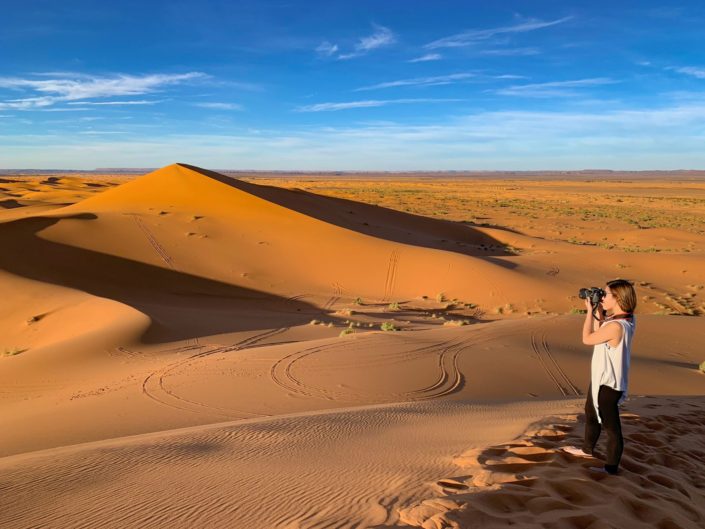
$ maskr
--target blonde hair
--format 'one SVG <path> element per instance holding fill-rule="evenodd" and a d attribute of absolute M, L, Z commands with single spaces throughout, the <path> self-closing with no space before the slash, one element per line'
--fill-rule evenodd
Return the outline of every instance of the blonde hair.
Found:
<path fill-rule="evenodd" d="M 633 313 L 637 304 L 637 297 L 632 283 L 623 279 L 618 279 L 607 282 L 607 286 L 615 297 L 620 308 L 627 313 Z"/>

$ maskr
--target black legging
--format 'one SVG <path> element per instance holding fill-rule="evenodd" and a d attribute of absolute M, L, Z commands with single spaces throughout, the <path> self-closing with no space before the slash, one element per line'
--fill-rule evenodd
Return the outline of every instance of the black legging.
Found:
<path fill-rule="evenodd" d="M 605 471 L 616 475 L 623 450 L 623 439 L 619 414 L 618 403 L 623 393 L 601 384 L 598 395 L 598 402 L 601 421 L 607 433 L 607 445 Z M 582 448 L 584 452 L 592 454 L 599 438 L 601 431 L 601 425 L 598 421 L 597 415 L 593 404 L 592 391 L 590 386 L 585 407 L 586 422 L 584 443 Z"/>

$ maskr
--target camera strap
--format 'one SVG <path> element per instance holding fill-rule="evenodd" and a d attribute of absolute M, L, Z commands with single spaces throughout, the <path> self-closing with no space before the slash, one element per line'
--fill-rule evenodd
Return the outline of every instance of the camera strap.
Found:
<path fill-rule="evenodd" d="M 629 319 L 633 318 L 633 314 L 631 313 L 627 313 L 623 314 L 619 314 L 608 317 L 606 320 L 607 321 L 619 319 Z"/>

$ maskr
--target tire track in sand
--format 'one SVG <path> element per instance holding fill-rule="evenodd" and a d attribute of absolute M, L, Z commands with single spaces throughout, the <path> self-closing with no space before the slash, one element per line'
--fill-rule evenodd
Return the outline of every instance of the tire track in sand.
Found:
<path fill-rule="evenodd" d="M 176 270 L 176 268 L 171 257 L 161 245 L 153 234 L 137 214 L 131 214 L 137 225 L 144 234 L 151 245 L 162 260 L 172 269 Z"/>
<path fill-rule="evenodd" d="M 470 340 L 460 338 L 456 343 L 451 343 L 445 346 L 440 347 L 437 366 L 439 371 L 439 377 L 433 384 L 425 388 L 421 388 L 408 393 L 410 400 L 418 401 L 427 400 L 440 397 L 454 393 L 464 385 L 464 376 L 461 371 L 458 364 L 459 358 L 462 352 L 471 344 Z"/>
<path fill-rule="evenodd" d="M 401 351 L 400 355 L 407 361 L 422 356 L 438 354 L 437 362 L 438 376 L 430 385 L 402 393 L 392 393 L 380 396 L 399 398 L 411 401 L 419 401 L 441 397 L 455 392 L 463 386 L 465 380 L 458 364 L 459 357 L 464 350 L 475 342 L 461 337 L 434 344 L 422 346 L 406 351 Z M 279 359 L 272 367 L 270 371 L 270 376 L 275 383 L 289 392 L 308 397 L 332 400 L 340 397 L 337 390 L 309 385 L 294 375 L 294 368 L 297 363 L 314 355 L 322 353 L 326 354 L 340 349 L 360 346 L 364 338 L 351 342 L 341 343 L 337 342 L 308 348 L 294 352 Z M 356 393 L 346 397 L 363 397 Z M 374 396 L 368 393 L 366 397 Z"/>
<path fill-rule="evenodd" d="M 537 339 L 536 332 L 532 331 L 531 336 L 531 347 L 542 368 L 560 391 L 563 396 L 580 396 L 580 392 L 557 362 L 551 352 L 546 338 L 546 334 L 542 332 L 540 340 Z"/>
<path fill-rule="evenodd" d="M 396 279 L 396 275 L 398 263 L 399 255 L 396 250 L 393 250 L 390 255 L 388 266 L 387 274 L 385 280 L 384 292 L 382 300 L 385 301 L 390 299 L 393 293 L 395 285 Z"/>
<path fill-rule="evenodd" d="M 165 387 L 164 381 L 173 371 L 190 363 L 215 354 L 224 353 L 257 347 L 257 343 L 265 339 L 289 331 L 289 326 L 266 331 L 244 339 L 232 345 L 219 346 L 189 356 L 150 373 L 142 382 L 142 392 L 145 396 L 162 405 L 176 409 L 200 414 L 205 413 L 230 419 L 261 417 L 268 415 L 241 410 L 210 405 L 186 398 Z M 173 349 L 170 351 L 184 351 L 196 347 L 202 348 L 207 346 L 188 345 L 180 348 Z"/>
<path fill-rule="evenodd" d="M 292 375 L 292 366 L 302 359 L 322 351 L 352 346 L 352 343 L 342 343 L 336 342 L 334 343 L 319 345 L 294 352 L 283 357 L 276 361 L 272 366 L 270 370 L 270 376 L 273 382 L 287 391 L 292 393 L 309 397 L 331 400 L 335 397 L 330 392 L 322 388 L 316 388 L 305 384 Z"/>
<path fill-rule="evenodd" d="M 341 284 L 337 282 L 333 282 L 331 285 L 333 288 L 333 294 L 327 301 L 323 306 L 323 310 L 332 310 L 334 305 L 339 301 L 342 295 L 343 289 Z"/>

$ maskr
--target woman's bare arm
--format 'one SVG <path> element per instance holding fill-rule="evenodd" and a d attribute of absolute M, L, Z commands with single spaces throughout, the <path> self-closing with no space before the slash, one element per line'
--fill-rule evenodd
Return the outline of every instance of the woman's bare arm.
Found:
<path fill-rule="evenodd" d="M 592 308 L 587 299 L 586 302 L 587 312 L 583 327 L 582 338 L 583 344 L 588 345 L 596 345 L 602 343 L 609 342 L 611 346 L 616 346 L 622 338 L 623 329 L 619 323 L 612 325 L 608 324 L 601 326 L 599 322 L 593 317 Z M 600 311 L 600 316 L 603 317 L 602 311 Z"/>

